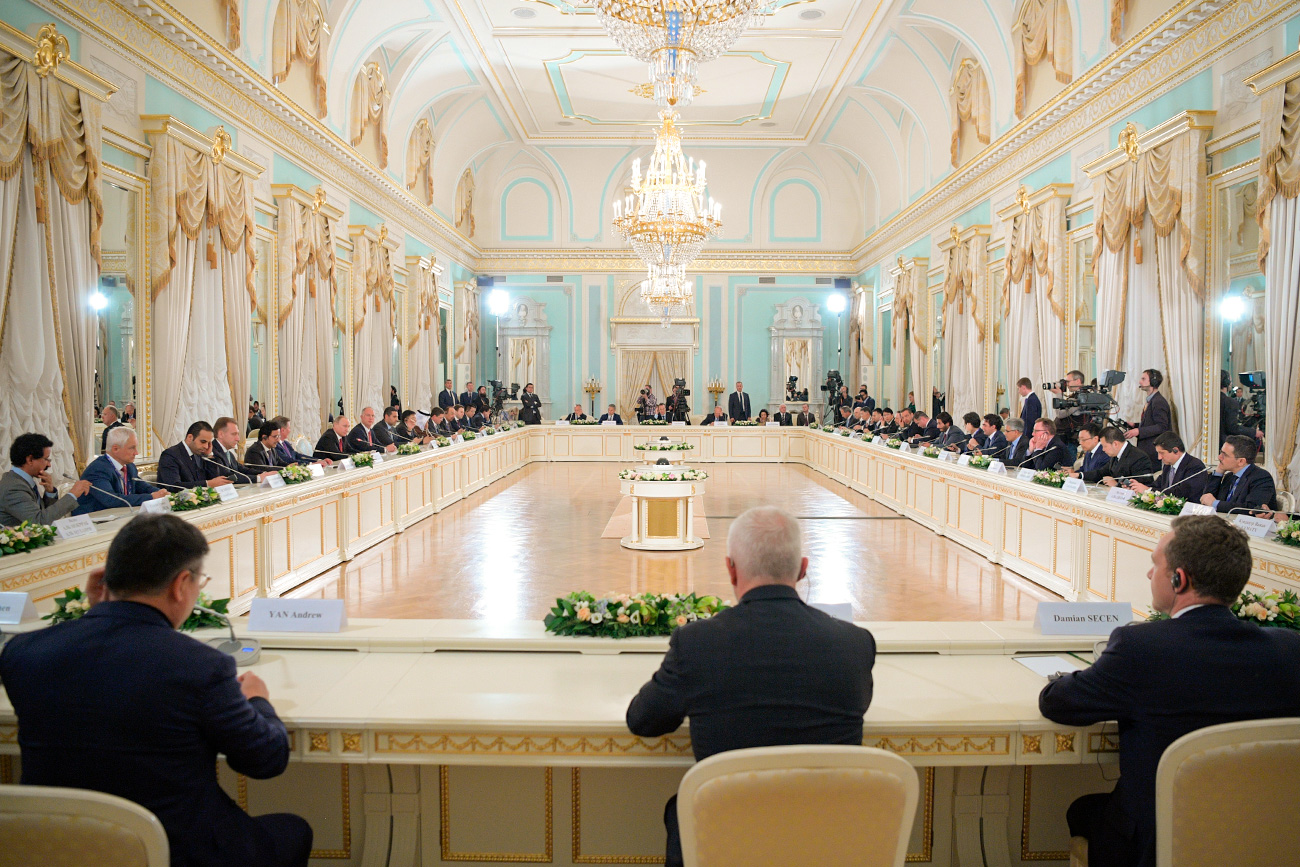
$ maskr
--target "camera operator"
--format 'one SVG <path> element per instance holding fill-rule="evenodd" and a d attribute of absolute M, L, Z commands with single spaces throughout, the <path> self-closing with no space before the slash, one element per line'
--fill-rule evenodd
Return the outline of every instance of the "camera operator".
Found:
<path fill-rule="evenodd" d="M 1058 436 L 1065 445 L 1066 453 L 1063 459 L 1064 464 L 1073 464 L 1077 455 L 1076 437 L 1078 431 L 1091 420 L 1085 410 L 1077 406 L 1068 408 L 1057 409 L 1055 413 L 1055 423 Z M 1055 385 L 1045 384 L 1046 388 L 1057 398 L 1069 397 L 1078 393 L 1085 385 L 1084 374 L 1078 370 L 1071 370 L 1066 374 L 1066 378 Z"/>
<path fill-rule="evenodd" d="M 657 397 L 654 395 L 652 385 L 648 383 L 645 387 L 641 389 L 636 404 L 637 415 L 638 421 L 644 421 L 648 419 L 652 419 L 658 417 L 658 407 L 659 403 Z"/>
<path fill-rule="evenodd" d="M 520 396 L 522 406 L 519 415 L 520 420 L 529 425 L 541 425 L 541 399 L 535 392 L 534 384 L 530 382 L 525 387 Z"/>
<path fill-rule="evenodd" d="M 1169 403 L 1159 390 L 1163 382 L 1163 374 L 1157 369 L 1148 369 L 1143 371 L 1139 381 L 1139 388 L 1148 394 L 1138 425 L 1130 424 L 1125 434 L 1127 439 L 1135 440 L 1135 444 L 1155 465 L 1159 460 L 1154 443 L 1157 437 L 1172 429 L 1172 416 Z"/>
<path fill-rule="evenodd" d="M 677 377 L 674 381 L 673 390 L 666 403 L 666 414 L 671 421 L 682 421 L 690 425 L 690 408 L 687 397 L 691 392 L 685 388 L 685 380 Z"/>

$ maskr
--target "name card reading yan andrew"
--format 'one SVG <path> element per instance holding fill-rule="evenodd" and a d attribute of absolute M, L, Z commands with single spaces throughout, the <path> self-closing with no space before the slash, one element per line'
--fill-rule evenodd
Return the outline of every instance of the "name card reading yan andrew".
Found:
<path fill-rule="evenodd" d="M 1042 635 L 1098 635 L 1107 636 L 1116 628 L 1132 621 L 1133 615 L 1131 606 L 1125 602 L 1087 603 L 1055 602 L 1040 602 L 1037 607 L 1035 618 L 1035 627 Z"/>
<path fill-rule="evenodd" d="M 347 626 L 347 620 L 343 600 L 317 599 L 286 599 L 254 598 L 251 604 L 248 627 L 251 632 L 302 632 L 337 633 Z"/>

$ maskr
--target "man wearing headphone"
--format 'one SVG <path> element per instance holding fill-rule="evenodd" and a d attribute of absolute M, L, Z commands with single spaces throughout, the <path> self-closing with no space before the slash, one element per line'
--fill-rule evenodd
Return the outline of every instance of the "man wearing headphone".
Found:
<path fill-rule="evenodd" d="M 1236 617 L 1230 607 L 1247 583 L 1253 561 L 1246 534 L 1215 515 L 1177 517 L 1151 554 L 1150 584 L 1153 606 L 1169 619 L 1126 625 L 1114 630 L 1105 649 L 1089 669 L 1053 678 L 1040 693 L 1040 712 L 1051 721 L 1076 727 L 1117 720 L 1120 740 L 1120 779 L 1112 793 L 1081 796 L 1066 811 L 1071 835 L 1088 838 L 1088 864 L 1112 867 L 1155 867 L 1155 782 L 1157 767 L 1166 748 L 1181 736 L 1207 726 L 1236 721 L 1300 715 L 1300 634 L 1284 629 L 1265 629 Z"/>

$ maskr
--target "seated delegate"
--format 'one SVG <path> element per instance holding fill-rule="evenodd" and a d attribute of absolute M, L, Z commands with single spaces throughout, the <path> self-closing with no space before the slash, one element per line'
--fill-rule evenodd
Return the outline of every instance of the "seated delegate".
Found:
<path fill-rule="evenodd" d="M 90 462 L 81 475 L 81 479 L 87 482 L 91 489 L 78 497 L 78 505 L 72 514 L 77 515 L 127 506 L 137 507 L 148 500 L 163 497 L 168 492 L 141 479 L 134 463 L 138 448 L 135 430 L 122 425 L 109 432 L 106 439 L 106 453 Z"/>
<path fill-rule="evenodd" d="M 61 498 L 49 470 L 53 443 L 50 439 L 39 433 L 25 433 L 16 437 L 10 448 L 9 457 L 12 468 L 0 477 L 0 526 L 15 526 L 25 521 L 47 525 L 70 514 L 78 507 L 78 496 L 89 492 L 91 483 L 79 479 Z"/>

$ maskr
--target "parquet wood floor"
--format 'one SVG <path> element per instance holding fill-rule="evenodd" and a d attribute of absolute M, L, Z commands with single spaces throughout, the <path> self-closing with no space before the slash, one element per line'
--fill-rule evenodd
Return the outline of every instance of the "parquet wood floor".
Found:
<path fill-rule="evenodd" d="M 751 506 L 778 503 L 801 518 L 810 565 L 807 592 L 814 601 L 853 602 L 855 620 L 1030 620 L 1038 600 L 1059 598 L 804 466 L 765 464 L 709 464 L 705 497 L 711 538 L 697 551 L 678 553 L 634 552 L 599 536 L 620 500 L 616 463 L 535 463 L 313 580 L 293 596 L 345 599 L 351 617 L 486 619 L 541 619 L 558 596 L 579 588 L 598 594 L 693 591 L 732 597 L 724 561 L 729 520 Z"/>

